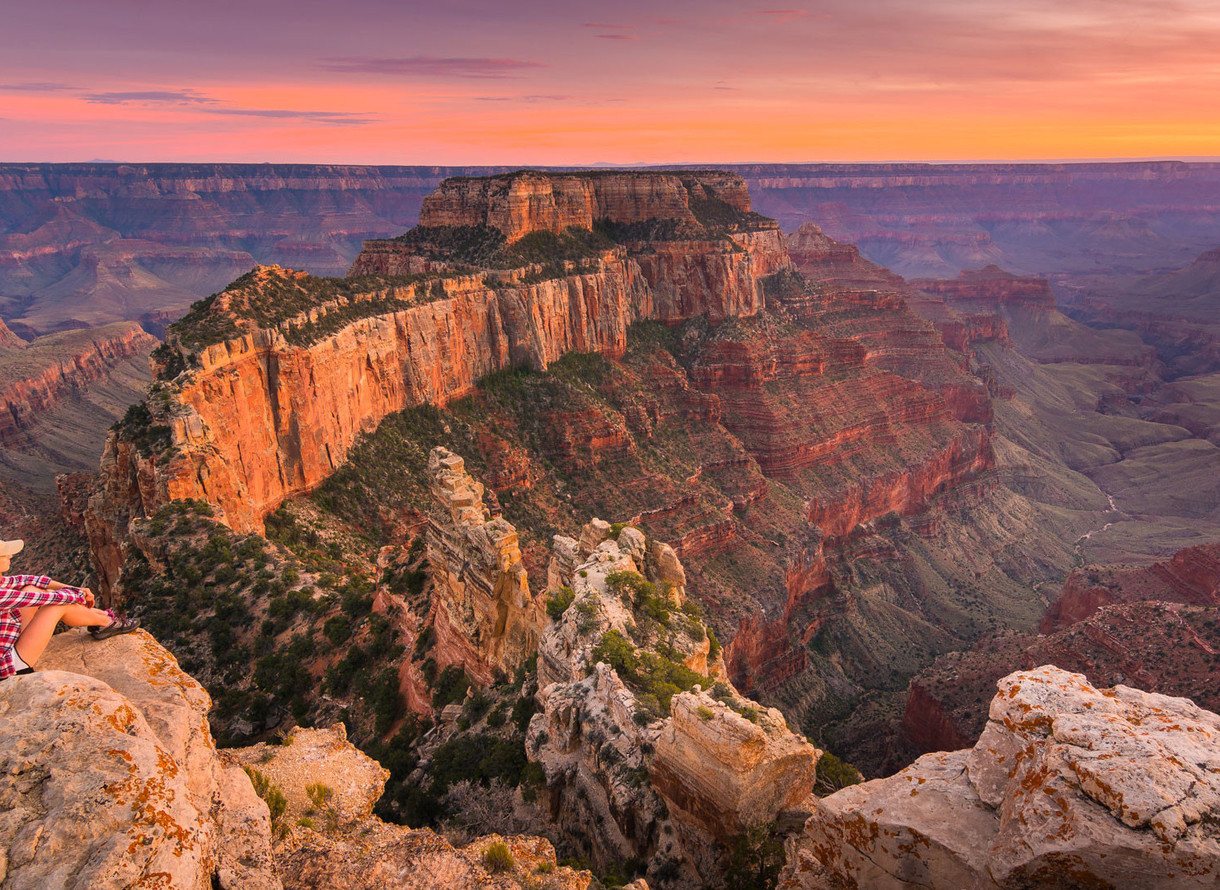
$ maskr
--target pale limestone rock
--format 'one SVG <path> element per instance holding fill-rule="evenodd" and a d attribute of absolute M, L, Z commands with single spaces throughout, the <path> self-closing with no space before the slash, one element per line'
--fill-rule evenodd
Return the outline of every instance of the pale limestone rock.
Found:
<path fill-rule="evenodd" d="M 556 590 L 562 587 L 571 587 L 576 567 L 580 560 L 579 553 L 579 545 L 577 540 L 566 536 L 554 535 L 552 546 L 552 554 L 548 567 L 548 575 L 547 584 L 548 590 Z"/>
<path fill-rule="evenodd" d="M 459 849 L 429 829 L 417 830 L 372 820 L 355 831 L 341 837 L 306 829 L 294 830 L 279 846 L 280 867 L 287 890 L 471 890 L 520 890 L 523 886 L 543 890 L 587 890 L 592 881 L 592 873 L 558 866 L 555 852 L 550 842 L 540 838 L 487 836 Z M 513 858 L 514 869 L 500 874 L 489 873 L 482 863 L 487 847 L 493 842 L 505 842 Z"/>
<path fill-rule="evenodd" d="M 484 502 L 484 488 L 466 472 L 462 458 L 438 446 L 429 455 L 429 473 L 435 509 L 429 523 L 427 535 L 427 559 L 434 585 L 432 607 L 436 641 L 436 659 L 439 666 L 458 665 L 479 685 L 490 685 L 497 670 L 510 674 L 533 653 L 546 618 L 543 597 L 531 595 L 515 528 L 502 518 L 489 519 Z"/>
<path fill-rule="evenodd" d="M 548 627 L 540 643 L 538 665 L 540 711 L 529 724 L 526 753 L 545 769 L 553 821 L 586 845 L 593 862 L 602 867 L 634 857 L 648 859 L 650 876 L 665 875 L 667 887 L 703 887 L 723 873 L 723 840 L 741 828 L 775 819 L 780 810 L 809 796 L 818 751 L 788 730 L 782 717 L 730 692 L 738 706 L 757 713 L 757 726 L 705 694 L 674 695 L 674 716 L 656 713 L 657 698 L 634 692 L 608 663 L 594 663 L 593 651 L 606 634 L 614 630 L 645 652 L 659 648 L 701 673 L 711 669 L 723 677 L 723 662 L 708 665 L 709 642 L 696 618 L 674 610 L 667 624 L 650 623 L 635 614 L 631 589 L 615 590 L 607 578 L 617 573 L 637 573 L 662 584 L 649 559 L 647 543 L 639 530 L 627 528 L 614 540 L 608 538 L 609 525 L 596 519 L 584 528 L 578 548 L 584 559 L 572 569 L 562 569 L 574 592 L 573 603 Z M 685 577 L 671 548 L 651 548 L 664 557 L 670 577 Z M 706 726 L 698 710 L 706 701 L 716 719 Z M 552 568 L 571 558 L 565 553 L 552 559 Z M 556 538 L 566 546 L 574 539 Z"/>
<path fill-rule="evenodd" d="M 651 780 L 673 809 L 722 838 L 775 820 L 780 811 L 798 804 L 811 794 L 820 751 L 789 730 L 779 711 L 753 708 L 756 723 L 704 692 L 695 691 L 674 696 L 671 708 L 672 716 L 659 736 L 651 769 Z M 753 706 L 742 698 L 739 704 Z"/>
<path fill-rule="evenodd" d="M 350 744 L 341 723 L 324 730 L 298 730 L 282 745 L 259 745 L 227 752 L 235 761 L 258 770 L 287 798 L 283 829 L 275 842 L 275 860 L 286 890 L 399 890 L 510 890 L 544 865 L 551 871 L 531 885 L 541 890 L 587 890 L 592 874 L 559 867 L 550 841 L 535 837 L 483 837 L 460 849 L 430 830 L 387 824 L 370 815 L 390 773 Z M 487 846 L 498 841 L 507 844 L 514 861 L 513 871 L 491 875 L 482 865 Z M 330 792 L 319 794 L 319 783 Z"/>
<path fill-rule="evenodd" d="M 656 580 L 666 582 L 680 590 L 684 590 L 686 583 L 685 571 L 672 546 L 663 542 L 653 541 L 650 546 L 648 555 L 649 563 Z"/>
<path fill-rule="evenodd" d="M 578 543 L 578 552 L 581 559 L 585 559 L 601 544 L 610 539 L 611 524 L 595 517 L 583 527 Z"/>
<path fill-rule="evenodd" d="M 642 531 L 636 528 L 629 526 L 620 531 L 617 541 L 620 550 L 632 558 L 641 574 L 644 574 L 646 538 Z"/>
<path fill-rule="evenodd" d="M 216 754 L 207 725 L 208 696 L 149 635 L 141 632 L 98 643 L 79 631 L 55 636 L 33 674 L 0 683 L 0 712 L 5 742 L 0 748 L 0 845 L 5 850 L 5 887 L 15 890 L 54 887 L 102 889 L 149 886 L 175 890 L 211 890 L 214 875 L 232 890 L 278 890 L 280 884 L 271 867 L 269 829 L 266 806 L 255 797 L 248 779 L 225 769 Z"/>
<path fill-rule="evenodd" d="M 344 725 L 338 723 L 326 729 L 297 729 L 280 745 L 260 744 L 224 752 L 236 763 L 259 771 L 281 790 L 287 801 L 286 819 L 293 823 L 307 815 L 329 816 L 343 824 L 356 823 L 369 817 L 390 775 L 388 771 L 348 742 Z M 322 813 L 308 795 L 308 787 L 318 783 L 324 785 L 330 792 Z"/>
<path fill-rule="evenodd" d="M 823 799 L 806 826 L 800 849 L 790 856 L 786 887 L 823 887 L 812 878 L 801 884 L 800 874 L 824 878 L 802 864 L 808 856 L 843 886 L 867 888 L 960 887 L 1012 890 L 1074 886 L 1142 890 L 1220 887 L 1220 718 L 1188 701 L 1119 686 L 1098 691 L 1081 676 L 1047 666 L 1005 676 L 991 705 L 988 726 L 973 750 L 927 755 L 894 777 L 854 786 Z"/>

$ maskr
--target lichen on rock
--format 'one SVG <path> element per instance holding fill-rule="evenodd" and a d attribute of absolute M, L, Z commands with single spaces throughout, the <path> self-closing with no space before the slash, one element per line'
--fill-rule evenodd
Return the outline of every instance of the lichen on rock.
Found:
<path fill-rule="evenodd" d="M 41 890 L 48 887 L 87 887 L 102 890 L 151 886 L 168 890 L 208 890 L 217 884 L 233 890 L 280 890 L 271 862 L 267 811 L 241 770 L 220 762 L 205 720 L 211 702 L 205 690 L 178 668 L 174 658 L 143 631 L 97 644 L 78 630 L 54 637 L 34 674 L 12 678 L 0 685 L 0 710 L 5 728 L 0 760 L 0 847 L 7 849 L 5 886 L 21 890 Z"/>
<path fill-rule="evenodd" d="M 973 750 L 928 754 L 895 776 L 846 788 L 820 801 L 789 861 L 785 887 L 913 888 L 958 886 L 994 890 L 1072 886 L 1145 890 L 1216 887 L 1220 873 L 1220 718 L 1188 701 L 1120 686 L 1098 690 L 1081 675 L 1047 666 L 1003 677 L 990 709 L 988 725 Z"/>

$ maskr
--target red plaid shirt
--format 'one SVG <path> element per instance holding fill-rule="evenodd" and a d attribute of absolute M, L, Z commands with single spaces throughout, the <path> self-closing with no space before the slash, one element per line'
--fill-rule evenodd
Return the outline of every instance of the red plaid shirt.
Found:
<path fill-rule="evenodd" d="M 85 605 L 85 596 L 79 588 L 65 587 L 54 590 L 47 589 L 51 579 L 45 576 L 16 575 L 12 576 L 0 576 L 0 680 L 16 673 L 12 659 L 13 647 L 21 632 L 21 624 L 18 609 L 23 607 L 72 603 Z M 37 590 L 22 590 L 31 585 Z"/>

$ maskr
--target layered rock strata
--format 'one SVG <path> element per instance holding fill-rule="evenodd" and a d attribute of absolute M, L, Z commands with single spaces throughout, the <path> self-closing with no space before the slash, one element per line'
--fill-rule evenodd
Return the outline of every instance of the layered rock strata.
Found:
<path fill-rule="evenodd" d="M 1220 873 L 1220 719 L 1190 702 L 1121 686 L 1098 690 L 1080 676 L 1049 666 L 1005 676 L 991 705 L 988 726 L 973 750 L 927 755 L 894 777 L 850 787 L 820 800 L 790 861 L 785 887 L 823 888 L 828 886 L 882 890 L 921 887 L 1015 888 L 1074 886 L 1126 888 L 1213 888 Z"/>
<path fill-rule="evenodd" d="M 486 178 L 455 178 L 445 181 L 423 201 L 418 224 L 425 227 L 486 225 L 500 230 L 510 242 L 536 231 L 563 232 L 568 228 L 591 229 L 602 219 L 625 224 L 666 220 L 699 226 L 700 203 L 716 202 L 742 214 L 750 212 L 750 200 L 745 181 L 734 174 L 716 171 L 695 171 L 679 174 L 620 172 L 570 174 L 525 171 Z"/>
<path fill-rule="evenodd" d="M 1204 708 L 1220 710 L 1220 691 L 1214 682 L 1214 663 L 1220 651 L 1220 607 L 1187 605 L 1173 602 L 1151 601 L 1105 605 L 1077 623 L 1043 634 L 1005 634 L 981 640 L 967 651 L 942 655 L 910 681 L 902 721 L 903 734 L 919 753 L 969 747 L 983 730 L 994 683 L 1008 673 L 1053 661 L 1065 669 L 1084 674 L 1093 684 L 1126 683 L 1159 694 L 1188 697 Z"/>
<path fill-rule="evenodd" d="M 1 783 L 0 870 L 6 887 L 27 890 L 55 887 L 123 888 L 156 887 L 171 890 L 210 890 L 217 885 L 236 890 L 279 890 L 281 885 L 272 865 L 267 807 L 256 795 L 245 772 L 220 760 L 208 729 L 209 695 L 149 636 L 141 632 L 98 643 L 79 630 L 54 637 L 34 674 L 10 679 L 0 687 L 0 712 L 4 713 L 3 779 Z"/>
<path fill-rule="evenodd" d="M 85 331 L 72 331 L 41 337 L 27 344 L 21 343 L 0 353 L 0 447 L 18 447 L 29 444 L 29 432 L 36 419 L 47 412 L 74 392 L 84 390 L 106 380 L 117 366 L 127 360 L 148 355 L 157 344 L 157 340 L 133 323 L 117 323 Z"/>
<path fill-rule="evenodd" d="M 541 640 L 538 663 L 540 713 L 530 722 L 526 752 L 545 769 L 552 818 L 570 834 L 586 838 L 596 863 L 637 857 L 648 862 L 649 875 L 685 886 L 702 886 L 720 872 L 716 841 L 774 819 L 783 810 L 803 802 L 812 789 L 819 751 L 788 729 L 779 711 L 760 709 L 726 683 L 724 665 L 699 621 L 682 609 L 684 572 L 673 551 L 627 526 L 614 539 L 607 524 L 594 519 L 577 539 L 558 537 L 550 576 L 571 591 L 571 602 Z M 684 693 L 671 683 L 695 680 L 714 688 L 714 696 L 696 684 Z M 656 696 L 673 697 L 668 706 Z"/>
<path fill-rule="evenodd" d="M 1143 567 L 1086 567 L 1072 570 L 1059 593 L 1038 627 L 1044 633 L 1049 633 L 1088 618 L 1101 607 L 1109 604 L 1152 600 L 1200 605 L 1220 605 L 1220 542 L 1181 549 L 1169 559 Z"/>
<path fill-rule="evenodd" d="M 431 620 L 435 633 L 437 666 L 460 665 L 470 679 L 483 686 L 489 685 L 497 671 L 509 675 L 537 650 L 538 640 L 546 621 L 543 598 L 531 594 L 515 528 L 501 517 L 492 518 L 484 502 L 484 487 L 465 471 L 463 458 L 437 447 L 430 453 L 428 467 L 435 510 L 428 525 L 427 558 L 433 585 Z"/>
<path fill-rule="evenodd" d="M 699 314 L 722 319 L 758 313 L 762 305 L 760 278 L 788 262 L 776 229 L 751 216 L 748 230 L 728 232 L 700 228 L 707 239 L 650 244 L 639 250 L 615 248 L 577 262 L 430 277 L 356 278 L 336 286 L 272 266 L 246 276 L 166 333 L 171 352 L 159 368 L 166 381 L 146 403 L 150 420 L 142 431 L 112 437 L 103 458 L 100 488 L 91 510 L 89 532 L 105 588 L 115 583 L 128 522 L 175 498 L 200 498 L 221 508 L 223 521 L 240 531 L 261 530 L 263 517 L 289 496 L 314 489 L 342 463 L 357 436 L 394 411 L 422 403 L 440 404 L 469 393 L 486 374 L 521 364 L 542 370 L 569 351 L 623 353 L 628 325 L 646 318 L 676 322 Z M 353 274 L 377 272 L 357 262 Z"/>

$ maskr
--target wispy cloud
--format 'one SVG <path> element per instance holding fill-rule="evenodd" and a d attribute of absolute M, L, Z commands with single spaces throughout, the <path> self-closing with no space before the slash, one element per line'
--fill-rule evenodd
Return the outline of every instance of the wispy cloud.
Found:
<path fill-rule="evenodd" d="M 176 105 L 194 109 L 205 114 L 221 116 L 259 118 L 273 120 L 299 120 L 326 124 L 355 126 L 376 122 L 379 118 L 363 113 L 341 111 L 258 108 L 227 104 L 213 97 L 201 94 L 194 90 L 153 90 L 89 93 L 80 97 L 85 101 L 93 104 L 114 105 Z"/>
<path fill-rule="evenodd" d="M 513 78 L 521 76 L 523 72 L 548 67 L 542 63 L 529 60 L 510 58 L 412 56 L 414 57 L 390 58 L 342 57 L 322 59 L 318 66 L 325 70 L 343 73 L 359 73 L 414 77 L 448 77 L 482 79 Z"/>
<path fill-rule="evenodd" d="M 88 103 L 115 105 L 139 103 L 194 105 L 204 105 L 215 104 L 218 100 L 198 93 L 192 90 L 147 90 L 145 91 L 127 91 L 88 93 L 81 97 Z"/>
<path fill-rule="evenodd" d="M 768 17 L 779 23 L 785 22 L 804 17 L 808 15 L 808 10 L 802 9 L 769 9 L 765 10 L 757 10 L 755 14 Z"/>
<path fill-rule="evenodd" d="M 305 120 L 318 123 L 353 126 L 364 125 L 376 122 L 378 118 L 359 113 L 347 112 L 283 109 L 268 109 L 233 107 L 208 107 L 201 110 L 208 114 L 229 116 L 252 117 L 268 119 L 297 120 Z"/>
<path fill-rule="evenodd" d="M 53 82 L 24 82 L 20 83 L 12 83 L 0 84 L 0 91 L 13 92 L 46 92 L 69 91 L 79 89 L 71 85 Z"/>
<path fill-rule="evenodd" d="M 472 98 L 476 101 L 491 102 L 525 102 L 529 103 L 546 102 L 555 102 L 569 100 L 573 96 L 557 94 L 532 94 L 521 96 L 476 96 Z"/>
<path fill-rule="evenodd" d="M 589 29 L 594 29 L 604 32 L 595 35 L 598 39 L 631 41 L 640 39 L 636 33 L 636 27 L 632 25 L 601 22 L 583 22 L 582 27 Z"/>

